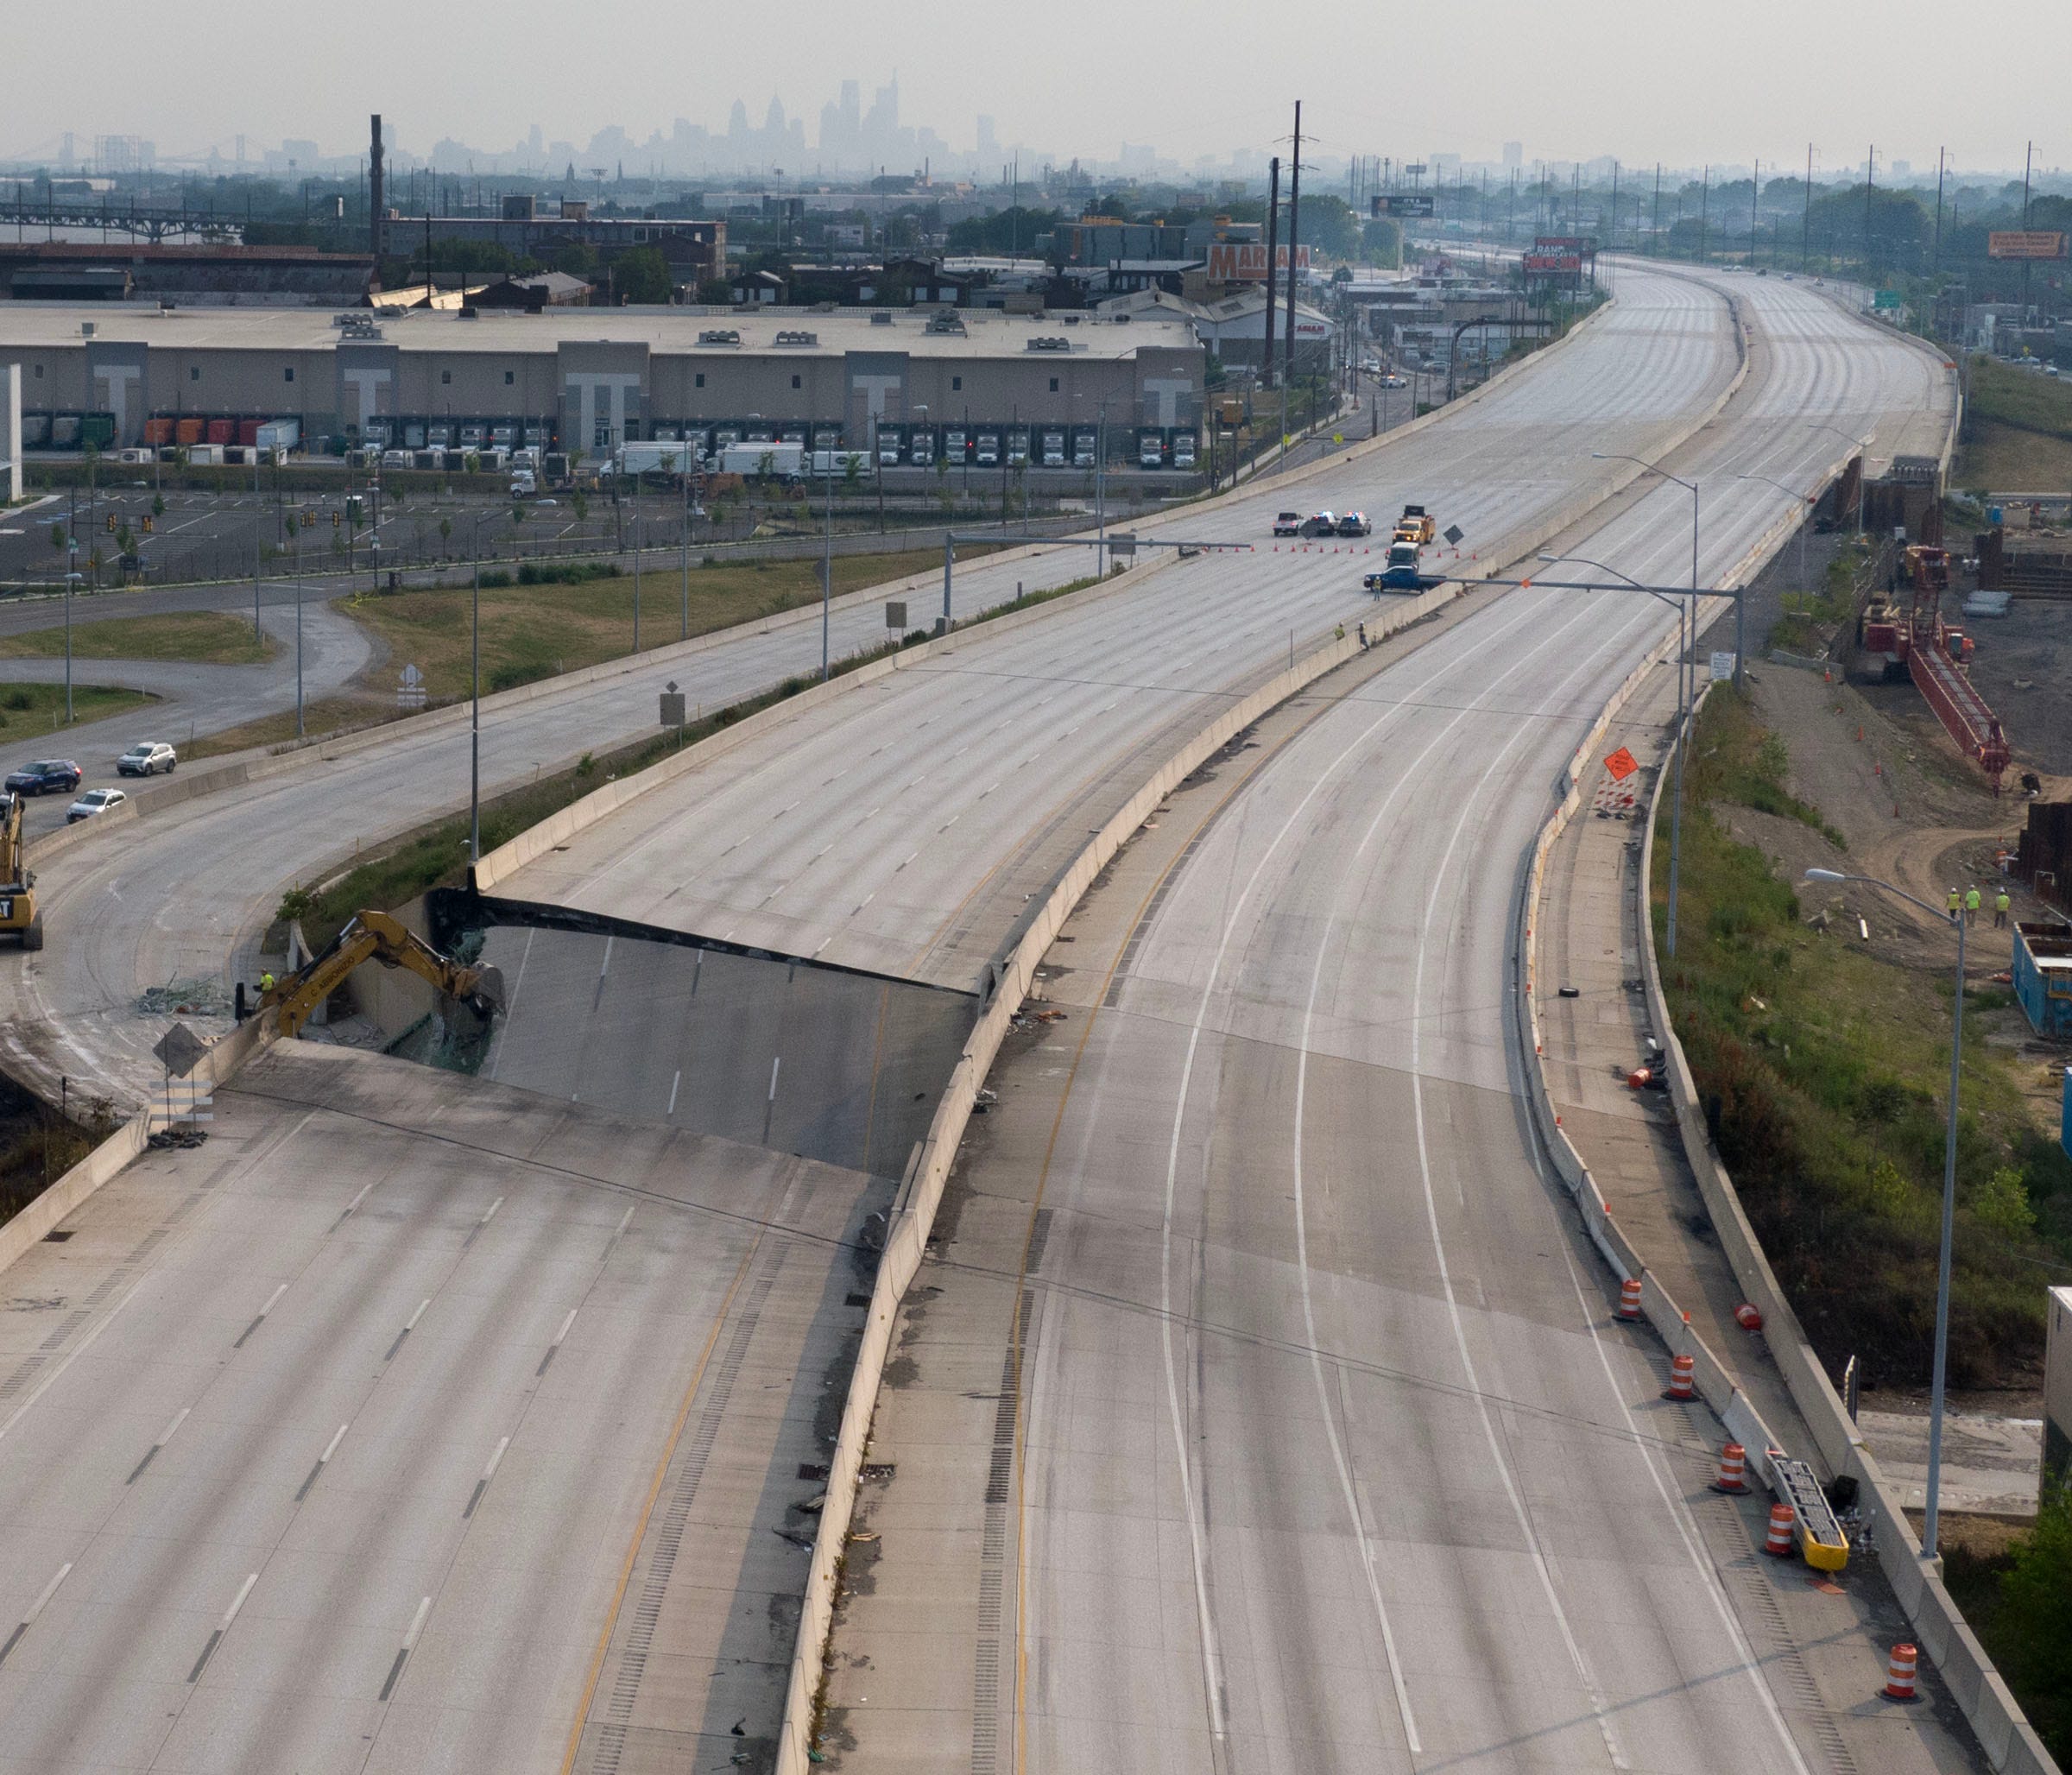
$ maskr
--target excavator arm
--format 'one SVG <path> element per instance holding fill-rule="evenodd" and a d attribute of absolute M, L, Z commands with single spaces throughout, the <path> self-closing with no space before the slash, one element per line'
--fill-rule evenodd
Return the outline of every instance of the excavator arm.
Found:
<path fill-rule="evenodd" d="M 330 945 L 299 971 L 279 981 L 259 999 L 258 1014 L 275 1016 L 278 1033 L 291 1038 L 299 1035 L 312 1014 L 360 964 L 372 958 L 386 966 L 407 968 L 448 996 L 467 1001 L 485 1014 L 502 1006 L 502 974 L 492 965 L 468 966 L 450 960 L 387 913 L 363 909 L 350 920 Z"/>

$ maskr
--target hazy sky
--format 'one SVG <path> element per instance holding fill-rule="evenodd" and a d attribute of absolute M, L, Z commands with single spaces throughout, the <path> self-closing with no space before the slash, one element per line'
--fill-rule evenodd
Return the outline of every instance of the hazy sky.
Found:
<path fill-rule="evenodd" d="M 1879 0 L 1875 5 L 1828 0 L 1459 0 L 1413 6 L 1354 0 L 1129 5 L 1106 0 L 896 0 L 717 4 L 691 0 L 356 0 L 351 5 L 109 0 L 83 14 L 46 0 L 13 0 L 8 52 L 0 55 L 0 156 L 54 153 L 58 132 L 142 134 L 168 156 L 196 153 L 245 131 L 255 150 L 286 136 L 314 137 L 325 153 L 352 153 L 377 109 L 418 152 L 444 136 L 506 149 L 533 123 L 579 145 L 613 122 L 639 139 L 680 117 L 718 129 L 738 96 L 757 123 L 774 93 L 817 137 L 818 109 L 847 76 L 871 90 L 898 71 L 904 123 L 930 124 L 959 149 L 972 143 L 976 115 L 991 113 L 1001 143 L 1112 158 L 1125 140 L 1183 158 L 1271 145 L 1296 97 L 1326 152 L 1494 158 L 1504 140 L 1522 141 L 1527 161 L 1615 155 L 1630 162 L 1797 161 L 1812 141 L 1827 168 L 1854 167 L 1874 141 L 1881 155 L 1931 166 L 1941 144 L 1964 167 L 2019 167 L 2025 139 L 2035 136 L 2038 166 L 2071 165 L 2072 0 Z"/>

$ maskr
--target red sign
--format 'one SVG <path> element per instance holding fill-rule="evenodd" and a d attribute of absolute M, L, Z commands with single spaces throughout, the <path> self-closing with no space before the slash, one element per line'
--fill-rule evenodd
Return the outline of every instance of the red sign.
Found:
<path fill-rule="evenodd" d="M 1637 761 L 1627 748 L 1621 747 L 1604 760 L 1606 767 L 1614 780 L 1622 781 L 1639 769 Z"/>
<path fill-rule="evenodd" d="M 1267 277 L 1267 249 L 1262 243 L 1225 243 L 1210 244 L 1208 254 L 1207 276 L 1210 281 L 1225 282 L 1245 281 L 1262 282 Z M 1311 262 L 1311 248 L 1299 245 L 1295 249 L 1298 268 L 1306 268 Z M 1289 249 L 1284 245 L 1277 248 L 1274 262 L 1276 272 L 1287 268 Z"/>
<path fill-rule="evenodd" d="M 1527 274 L 1579 274 L 1582 268 L 1580 256 L 1574 254 L 1527 254 L 1523 256 L 1523 268 Z"/>

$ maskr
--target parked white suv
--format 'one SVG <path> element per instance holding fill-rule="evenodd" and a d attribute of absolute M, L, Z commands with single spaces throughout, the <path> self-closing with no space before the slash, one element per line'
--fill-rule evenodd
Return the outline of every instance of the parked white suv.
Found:
<path fill-rule="evenodd" d="M 117 760 L 118 774 L 128 776 L 148 776 L 161 772 L 170 773 L 177 767 L 177 757 L 174 747 L 167 743 L 158 742 L 142 742 L 135 745 Z"/>

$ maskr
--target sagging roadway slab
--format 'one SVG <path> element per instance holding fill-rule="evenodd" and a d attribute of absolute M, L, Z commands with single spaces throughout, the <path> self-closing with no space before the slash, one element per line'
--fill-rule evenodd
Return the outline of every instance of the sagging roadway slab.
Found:
<path fill-rule="evenodd" d="M 442 949 L 465 943 L 502 970 L 507 998 L 481 1062 L 482 1077 L 613 1113 L 711 1134 L 895 1179 L 926 1132 L 943 1086 L 970 1035 L 978 1001 L 969 993 L 684 935 L 642 924 L 447 890 L 429 899 Z"/>
<path fill-rule="evenodd" d="M 774 1734 L 812 1528 L 798 1472 L 831 1431 L 861 1316 L 858 1230 L 889 1193 L 860 1174 L 383 1058 L 300 1044 L 275 1046 L 218 1096 L 205 1146 L 146 1154 L 7 1273 L 0 1308 L 0 1617 L 30 1623 L 0 1657 L 0 1768 L 28 1770 L 620 1770 L 711 1766 Z"/>

